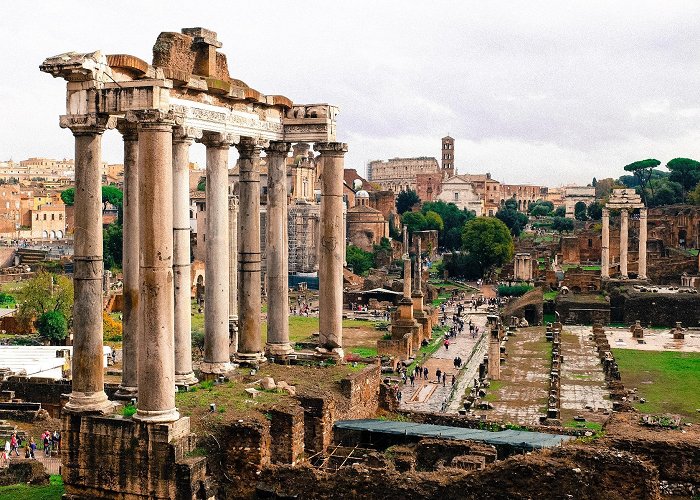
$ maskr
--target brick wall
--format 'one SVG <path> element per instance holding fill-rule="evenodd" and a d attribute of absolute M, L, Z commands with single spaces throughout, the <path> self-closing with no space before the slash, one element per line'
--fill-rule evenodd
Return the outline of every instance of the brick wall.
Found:
<path fill-rule="evenodd" d="M 372 418 L 376 415 L 379 405 L 379 389 L 381 381 L 381 369 L 380 365 L 370 365 L 359 372 L 352 374 L 340 381 L 341 392 L 349 401 L 349 410 L 341 417 L 344 419 L 357 419 Z"/>

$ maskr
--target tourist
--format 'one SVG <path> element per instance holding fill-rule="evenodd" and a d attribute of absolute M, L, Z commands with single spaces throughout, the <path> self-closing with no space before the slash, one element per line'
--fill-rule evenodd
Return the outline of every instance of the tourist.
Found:
<path fill-rule="evenodd" d="M 19 449 L 19 444 L 20 444 L 18 439 L 16 433 L 13 433 L 11 437 L 10 444 L 11 448 L 10 452 L 10 456 L 13 450 L 17 456 L 19 456 L 18 447 Z"/>
<path fill-rule="evenodd" d="M 411 373 L 410 378 L 411 386 L 414 387 L 415 385 L 415 374 L 413 373 Z"/>
<path fill-rule="evenodd" d="M 446 384 L 446 372 L 443 372 L 442 377 L 442 382 L 443 388 Z"/>
<path fill-rule="evenodd" d="M 450 345 L 449 339 L 446 339 L 444 342 L 444 346 L 447 351 L 449 348 L 449 343 Z"/>
<path fill-rule="evenodd" d="M 50 456 L 51 450 L 51 434 L 49 430 L 46 430 L 42 435 L 45 456 Z"/>
<path fill-rule="evenodd" d="M 451 378 L 451 385 L 454 386 L 456 381 L 456 376 L 453 374 Z"/>
<path fill-rule="evenodd" d="M 61 435 L 59 431 L 55 430 L 52 437 L 52 448 L 60 452 Z"/>
<path fill-rule="evenodd" d="M 442 371 L 438 368 L 436 371 L 437 382 L 439 383 L 441 379 Z"/>
<path fill-rule="evenodd" d="M 30 454 L 30 458 L 35 459 L 35 453 L 37 446 L 37 445 L 33 437 L 29 439 L 29 443 L 28 445 Z"/>

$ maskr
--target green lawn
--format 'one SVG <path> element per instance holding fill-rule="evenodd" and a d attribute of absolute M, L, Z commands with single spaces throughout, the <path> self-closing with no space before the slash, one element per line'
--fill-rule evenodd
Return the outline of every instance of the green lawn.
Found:
<path fill-rule="evenodd" d="M 0 487 L 0 498 L 4 500 L 25 500 L 29 499 L 36 500 L 60 500 L 64 492 L 64 488 L 61 475 L 52 475 L 50 478 L 50 485 L 46 486 L 34 486 L 23 484 L 4 486 Z"/>
<path fill-rule="evenodd" d="M 678 414 L 688 421 L 700 423 L 700 415 L 697 411 L 700 407 L 700 353 L 661 352 L 653 351 L 640 351 L 629 349 L 613 349 L 613 353 L 620 369 L 622 381 L 626 388 L 637 388 L 639 397 L 645 398 L 647 403 L 635 405 L 643 413 L 667 413 Z"/>

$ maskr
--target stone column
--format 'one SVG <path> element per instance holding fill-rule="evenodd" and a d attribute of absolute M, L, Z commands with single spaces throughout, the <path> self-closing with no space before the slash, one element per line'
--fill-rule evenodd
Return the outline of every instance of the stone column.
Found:
<path fill-rule="evenodd" d="M 138 383 L 139 391 L 138 407 L 133 419 L 154 423 L 172 422 L 180 418 L 175 403 L 174 298 L 173 273 L 173 171 L 172 130 L 174 123 L 171 115 L 156 111 L 128 113 L 128 121 L 138 121 L 139 163 L 140 270 Z"/>
<path fill-rule="evenodd" d="M 640 208 L 639 243 L 638 273 L 638 279 L 647 279 L 647 208 Z"/>
<path fill-rule="evenodd" d="M 82 124 L 74 124 L 69 117 L 61 117 L 62 128 L 70 127 L 75 138 L 75 193 L 74 278 L 72 389 L 65 410 L 74 412 L 107 413 L 113 408 L 104 390 L 103 345 L 103 327 L 102 322 L 103 300 L 102 288 L 103 272 L 103 244 L 101 178 L 101 140 L 104 130 L 116 126 L 116 118 L 91 115 L 86 117 Z"/>
<path fill-rule="evenodd" d="M 124 145 L 123 223 L 122 269 L 123 273 L 122 350 L 122 379 L 119 388 L 115 394 L 115 399 L 128 400 L 137 396 L 138 348 L 139 247 L 138 174 L 138 137 L 136 124 L 123 121 L 118 124 L 118 130 L 122 134 Z"/>
<path fill-rule="evenodd" d="M 622 209 L 621 212 L 620 235 L 620 271 L 622 279 L 628 279 L 628 274 L 627 266 L 628 262 L 628 227 L 629 213 L 627 209 Z"/>
<path fill-rule="evenodd" d="M 228 173 L 227 163 L 230 145 L 238 139 L 230 134 L 213 133 L 205 135 L 202 141 L 206 146 L 206 203 L 207 217 L 206 221 L 205 264 L 205 349 L 201 372 L 209 375 L 225 373 L 231 369 L 229 353 L 229 312 L 228 308 L 229 294 Z"/>
<path fill-rule="evenodd" d="M 231 194 L 229 197 L 229 210 L 228 214 L 229 230 L 229 355 L 232 356 L 236 354 L 238 345 L 238 211 L 238 196 Z"/>
<path fill-rule="evenodd" d="M 321 245 L 319 259 L 319 338 L 320 354 L 327 354 L 330 350 L 334 356 L 343 357 L 342 341 L 343 266 L 345 250 L 345 242 L 343 238 L 343 193 L 344 155 L 347 151 L 347 144 L 336 142 L 315 143 L 314 149 L 320 153 L 320 159 L 322 163 L 320 225 Z"/>
<path fill-rule="evenodd" d="M 268 174 L 267 178 L 268 184 L 266 256 L 267 260 L 268 320 L 266 353 L 273 356 L 285 356 L 293 351 L 289 338 L 288 258 L 286 160 L 290 144 L 282 142 L 271 142 L 266 151 Z"/>
<path fill-rule="evenodd" d="M 172 149 L 173 161 L 173 246 L 174 304 L 175 379 L 175 385 L 185 387 L 196 384 L 198 381 L 194 374 L 192 366 L 191 323 L 192 306 L 191 301 L 190 229 L 189 204 L 189 149 L 195 138 L 201 138 L 202 134 L 201 130 L 190 128 L 186 129 L 178 128 L 174 130 Z"/>
<path fill-rule="evenodd" d="M 605 280 L 609 278 L 610 257 L 609 250 L 609 209 L 603 207 L 602 214 L 602 231 L 601 235 L 602 239 L 601 248 L 601 278 Z"/>
<path fill-rule="evenodd" d="M 264 145 L 252 138 L 242 138 L 238 147 L 240 157 L 239 162 L 240 169 L 239 184 L 239 240 L 238 244 L 239 258 L 239 281 L 238 285 L 239 311 L 239 341 L 237 357 L 238 361 L 255 363 L 264 360 L 261 342 L 261 259 L 260 224 L 260 154 Z"/>

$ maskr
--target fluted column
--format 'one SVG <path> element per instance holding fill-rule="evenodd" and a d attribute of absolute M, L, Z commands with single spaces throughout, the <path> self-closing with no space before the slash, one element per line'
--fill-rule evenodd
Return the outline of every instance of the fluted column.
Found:
<path fill-rule="evenodd" d="M 139 216 L 138 193 L 139 180 L 138 171 L 138 137 L 136 124 L 123 121 L 117 126 L 122 135 L 124 146 L 123 220 L 123 243 L 122 254 L 123 288 L 122 333 L 122 379 L 118 390 L 115 395 L 116 399 L 127 400 L 137 396 L 138 390 L 138 341 L 139 271 Z"/>
<path fill-rule="evenodd" d="M 204 359 L 200 369 L 203 374 L 221 374 L 231 369 L 229 353 L 229 271 L 228 168 L 227 164 L 230 145 L 239 139 L 229 134 L 214 133 L 205 135 L 202 141 L 206 146 L 206 206 L 207 214 L 205 251 L 205 340 Z"/>
<path fill-rule="evenodd" d="M 345 242 L 343 238 L 343 191 L 344 155 L 347 151 L 347 144 L 336 142 L 315 143 L 314 149 L 319 152 L 322 165 L 321 184 L 321 198 L 320 225 L 321 242 L 319 260 L 319 350 L 322 355 L 330 351 L 335 355 L 342 357 L 342 308 L 343 286 L 343 265 L 345 249 Z"/>
<path fill-rule="evenodd" d="M 638 278 L 639 279 L 647 279 L 647 208 L 640 208 L 640 215 L 639 238 Z"/>
<path fill-rule="evenodd" d="M 105 129 L 115 127 L 116 119 L 92 115 L 87 115 L 82 123 L 76 124 L 68 117 L 61 117 L 61 127 L 70 127 L 75 138 L 75 199 L 74 264 L 73 347 L 72 372 L 72 391 L 65 407 L 66 411 L 106 413 L 112 408 L 104 390 L 103 339 L 102 313 L 103 309 L 102 282 L 103 278 L 103 252 L 101 174 L 101 138 Z"/>
<path fill-rule="evenodd" d="M 423 298 L 424 296 L 422 292 L 422 273 L 421 250 L 421 239 L 417 237 L 416 246 L 416 254 L 415 269 L 414 288 L 412 294 L 414 314 L 415 312 L 421 313 L 423 309 Z"/>
<path fill-rule="evenodd" d="M 140 268 L 138 385 L 139 395 L 137 410 L 134 419 L 154 423 L 171 422 L 180 418 L 175 406 L 174 298 L 173 273 L 173 169 L 172 142 L 173 116 L 157 111 L 127 113 L 127 120 L 138 122 L 139 166 Z"/>
<path fill-rule="evenodd" d="M 239 257 L 238 261 L 239 269 L 238 297 L 239 301 L 239 341 L 237 359 L 243 362 L 254 362 L 263 360 L 261 336 L 261 253 L 260 230 L 260 154 L 265 143 L 246 137 L 238 143 L 240 173 L 239 180 Z"/>
<path fill-rule="evenodd" d="M 230 193 L 229 198 L 229 210 L 228 214 L 229 230 L 229 353 L 231 357 L 236 354 L 238 346 L 238 211 L 239 197 Z"/>
<path fill-rule="evenodd" d="M 627 209 L 622 209 L 621 212 L 620 235 L 620 271 L 622 279 L 628 279 L 628 239 L 629 213 Z"/>
<path fill-rule="evenodd" d="M 609 251 L 609 209 L 605 208 L 602 211 L 602 231 L 601 236 L 602 240 L 601 247 L 601 279 L 609 279 L 610 256 Z"/>
<path fill-rule="evenodd" d="M 174 288 L 174 331 L 175 353 L 175 385 L 181 386 L 195 385 L 198 381 L 194 374 L 192 364 L 191 325 L 191 278 L 190 247 L 189 186 L 189 149 L 195 138 L 201 138 L 202 133 L 199 129 L 177 127 L 174 131 L 172 148 L 173 162 L 173 266 Z"/>
<path fill-rule="evenodd" d="M 268 187 L 267 219 L 266 230 L 267 235 L 266 246 L 268 305 L 267 316 L 268 320 L 266 352 L 274 356 L 283 356 L 293 352 L 289 339 L 288 258 L 286 160 L 290 144 L 282 142 L 271 142 L 266 151 L 268 173 L 267 177 Z"/>

